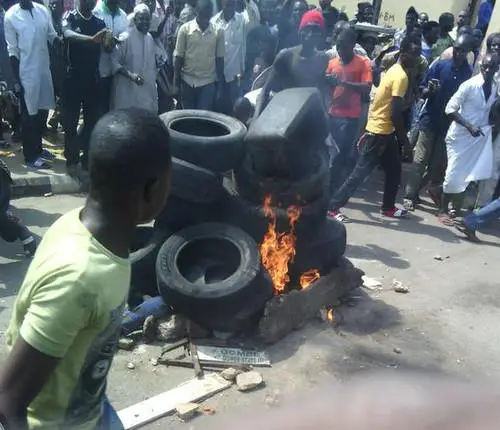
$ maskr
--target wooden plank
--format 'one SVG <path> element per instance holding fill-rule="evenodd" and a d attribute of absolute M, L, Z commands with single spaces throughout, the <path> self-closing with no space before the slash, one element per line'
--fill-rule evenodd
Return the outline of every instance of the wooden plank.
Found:
<path fill-rule="evenodd" d="M 225 380 L 216 373 L 209 373 L 203 378 L 190 380 L 170 390 L 126 408 L 117 413 L 123 425 L 126 430 L 138 428 L 143 425 L 173 412 L 177 405 L 185 403 L 196 402 L 209 397 L 228 388 L 233 383 Z"/>
<path fill-rule="evenodd" d="M 194 368 L 195 378 L 199 378 L 203 377 L 203 371 L 201 367 L 199 359 L 196 345 L 191 342 L 189 344 L 189 349 Z"/>

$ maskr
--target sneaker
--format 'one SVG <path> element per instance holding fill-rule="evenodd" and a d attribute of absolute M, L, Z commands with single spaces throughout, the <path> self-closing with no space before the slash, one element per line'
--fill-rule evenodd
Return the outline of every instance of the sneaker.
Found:
<path fill-rule="evenodd" d="M 406 211 L 415 211 L 415 203 L 413 200 L 409 199 L 404 199 L 403 202 L 403 206 Z"/>
<path fill-rule="evenodd" d="M 26 165 L 34 169 L 50 169 L 51 167 L 50 163 L 46 162 L 48 161 L 41 157 L 40 157 L 33 162 L 27 162 Z"/>
<path fill-rule="evenodd" d="M 29 258 L 33 257 L 35 253 L 37 248 L 37 244 L 35 239 L 32 235 L 26 239 L 22 241 L 24 251 L 25 255 Z"/>
<path fill-rule="evenodd" d="M 42 153 L 41 157 L 47 160 L 51 161 L 55 159 L 56 157 L 55 155 L 46 149 L 42 149 Z"/>
<path fill-rule="evenodd" d="M 453 226 L 454 224 L 454 222 L 452 218 L 446 213 L 438 213 L 436 217 L 439 222 L 447 226 Z"/>
<path fill-rule="evenodd" d="M 456 221 L 454 224 L 457 230 L 458 230 L 465 235 L 467 239 L 473 242 L 480 242 L 480 240 L 476 235 L 476 231 L 468 228 L 463 221 Z"/>
<path fill-rule="evenodd" d="M 407 210 L 400 208 L 395 207 L 389 210 L 381 210 L 381 214 L 387 217 L 396 218 L 403 218 L 407 216 L 408 212 Z"/>
<path fill-rule="evenodd" d="M 7 149 L 11 148 L 11 144 L 5 140 L 4 139 L 0 139 L 0 148 L 3 149 Z"/>
<path fill-rule="evenodd" d="M 350 221 L 350 219 L 339 211 L 340 210 L 335 209 L 327 212 L 327 217 L 331 219 L 334 219 L 339 222 L 344 223 L 349 223 Z"/>

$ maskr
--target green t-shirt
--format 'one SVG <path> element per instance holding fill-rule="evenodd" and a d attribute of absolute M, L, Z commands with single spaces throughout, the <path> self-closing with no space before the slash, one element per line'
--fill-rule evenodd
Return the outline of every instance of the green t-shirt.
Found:
<path fill-rule="evenodd" d="M 80 208 L 65 215 L 55 222 L 46 233 L 29 268 L 17 298 L 6 337 L 9 351 L 13 346 L 19 335 L 34 348 L 44 354 L 62 359 L 55 370 L 28 409 L 28 420 L 30 428 L 43 429 L 68 428 L 81 430 L 94 429 L 99 418 L 106 385 L 106 379 L 118 342 L 122 315 L 128 292 L 130 280 L 130 264 L 128 260 L 116 256 L 96 241 L 79 219 Z"/>

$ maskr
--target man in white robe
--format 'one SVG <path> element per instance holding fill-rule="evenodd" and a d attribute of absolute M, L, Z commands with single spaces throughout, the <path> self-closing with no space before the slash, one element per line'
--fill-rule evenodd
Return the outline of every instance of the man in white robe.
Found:
<path fill-rule="evenodd" d="M 481 66 L 481 74 L 475 76 L 462 84 L 446 106 L 445 112 L 453 121 L 445 138 L 447 149 L 448 164 L 444 181 L 441 211 L 438 217 L 445 224 L 451 223 L 449 215 L 449 204 L 453 201 L 455 211 L 459 212 L 463 193 L 470 182 L 489 178 L 493 175 L 492 168 L 493 164 L 492 155 L 492 128 L 489 122 L 490 109 L 495 101 L 497 91 L 494 76 L 498 68 L 498 56 L 487 54 L 483 59 Z"/>
<path fill-rule="evenodd" d="M 111 94 L 111 109 L 115 109 L 131 107 L 141 107 L 157 114 L 158 108 L 158 95 L 156 81 L 158 68 L 163 65 L 166 55 L 155 42 L 149 31 L 151 16 L 149 8 L 142 2 L 134 10 L 134 25 L 123 35 L 120 42 L 112 54 L 112 67 L 114 75 Z"/>
<path fill-rule="evenodd" d="M 53 155 L 42 149 L 42 136 L 45 126 L 44 122 L 47 116 L 45 111 L 54 108 L 54 92 L 50 68 L 49 52 L 47 42 L 52 44 L 57 38 L 49 11 L 46 7 L 28 0 L 22 0 L 17 4 L 13 5 L 5 14 L 4 23 L 5 38 L 7 43 L 7 48 L 16 81 L 15 90 L 21 94 L 22 114 L 22 131 L 23 151 L 26 164 L 34 169 L 51 168 L 46 158 L 52 159 Z"/>

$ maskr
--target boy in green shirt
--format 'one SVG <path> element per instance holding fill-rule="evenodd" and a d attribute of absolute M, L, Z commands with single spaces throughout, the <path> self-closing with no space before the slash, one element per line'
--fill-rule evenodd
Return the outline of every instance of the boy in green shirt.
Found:
<path fill-rule="evenodd" d="M 156 115 L 136 108 L 108 112 L 97 124 L 92 133 L 89 156 L 90 189 L 84 207 L 68 213 L 55 222 L 46 233 L 29 268 L 17 298 L 6 337 L 10 355 L 0 377 L 0 422 L 6 429 L 43 428 L 50 429 L 63 428 L 80 429 L 111 428 L 103 420 L 110 406 L 105 399 L 106 378 L 118 343 L 122 312 L 127 299 L 130 279 L 129 249 L 136 225 L 147 222 L 154 218 L 164 206 L 169 192 L 171 163 L 168 131 Z"/>

